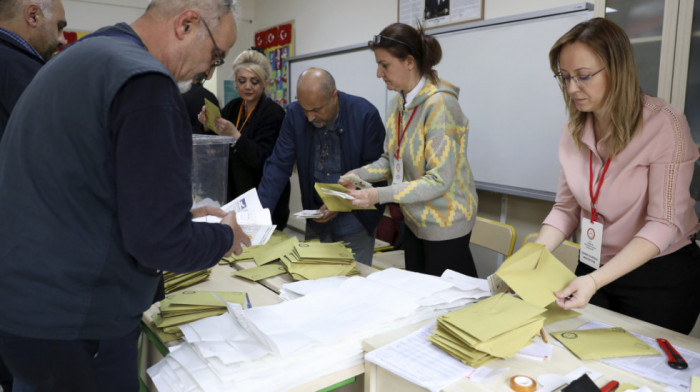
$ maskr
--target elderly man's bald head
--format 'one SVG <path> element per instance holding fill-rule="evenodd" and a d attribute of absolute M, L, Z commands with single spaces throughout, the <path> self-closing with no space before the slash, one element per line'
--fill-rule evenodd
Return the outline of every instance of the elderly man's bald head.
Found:
<path fill-rule="evenodd" d="M 339 110 L 338 101 L 338 94 L 336 88 L 334 79 L 328 71 L 318 68 L 311 68 L 304 71 L 299 77 L 297 85 L 297 96 L 298 102 L 304 111 L 308 121 L 318 128 L 320 128 L 330 125 L 336 118 Z"/>
<path fill-rule="evenodd" d="M 320 68 L 310 68 L 302 72 L 302 73 L 299 77 L 297 85 L 297 95 L 299 95 L 299 89 L 308 90 L 318 90 L 328 98 L 330 98 L 336 90 L 335 80 L 329 72 Z"/>
<path fill-rule="evenodd" d="M 63 30 L 66 25 L 65 11 L 61 0 L 0 0 L 0 27 L 13 32 L 24 40 L 32 47 L 46 60 L 50 59 L 54 52 L 61 46 L 66 44 L 66 40 L 63 34 Z"/>

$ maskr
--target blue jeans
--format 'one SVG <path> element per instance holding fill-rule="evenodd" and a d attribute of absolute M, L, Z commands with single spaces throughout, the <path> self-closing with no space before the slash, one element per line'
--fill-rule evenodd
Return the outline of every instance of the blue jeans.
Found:
<path fill-rule="evenodd" d="M 305 240 L 318 239 L 322 242 L 336 242 L 340 241 L 347 242 L 352 250 L 356 261 L 371 267 L 374 249 L 374 234 L 370 235 L 367 231 L 363 229 L 358 232 L 342 236 L 335 236 L 331 230 L 318 230 L 321 228 L 330 226 L 328 225 L 318 224 L 312 221 L 308 221 L 306 225 L 306 231 Z"/>

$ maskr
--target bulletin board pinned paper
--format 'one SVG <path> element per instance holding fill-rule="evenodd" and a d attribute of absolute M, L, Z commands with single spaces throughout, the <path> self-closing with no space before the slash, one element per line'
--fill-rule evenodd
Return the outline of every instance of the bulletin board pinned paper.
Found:
<path fill-rule="evenodd" d="M 289 59 L 293 54 L 293 23 L 289 22 L 261 31 L 255 33 L 255 47 L 263 49 L 271 64 L 273 75 L 273 84 L 268 90 L 268 96 L 284 108 L 289 104 L 289 83 L 288 79 L 289 65 Z"/>

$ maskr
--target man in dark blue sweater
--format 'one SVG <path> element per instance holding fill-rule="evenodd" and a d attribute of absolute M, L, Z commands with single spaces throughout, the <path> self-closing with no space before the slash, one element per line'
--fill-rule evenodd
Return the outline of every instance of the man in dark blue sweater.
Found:
<path fill-rule="evenodd" d="M 290 104 L 272 154 L 266 162 L 258 191 L 262 205 L 267 208 L 274 209 L 296 163 L 303 209 L 319 209 L 325 213 L 323 217 L 306 222 L 306 239 L 318 238 L 323 242 L 345 241 L 349 243 L 358 262 L 371 265 L 376 228 L 383 212 L 382 206 L 374 210 L 355 210 L 351 212 L 336 212 L 328 210 L 314 189 L 314 183 L 336 183 L 341 175 L 352 169 L 375 161 L 383 152 L 385 130 L 377 109 L 366 99 L 337 91 L 333 77 L 326 70 L 311 68 L 302 73 L 297 84 L 297 102 Z"/>
<path fill-rule="evenodd" d="M 63 30 L 66 25 L 65 12 L 61 0 L 37 0 L 33 1 L 0 1 L 0 60 L 0 117 L 0 139 L 3 134 L 10 114 L 19 97 L 42 65 L 50 58 L 60 45 L 65 45 L 66 41 L 63 35 Z"/>
<path fill-rule="evenodd" d="M 60 45 L 65 45 L 66 41 L 63 35 L 63 30 L 66 25 L 65 12 L 61 0 L 39 0 L 30 2 L 22 1 L 0 1 L 0 60 L 0 118 L 0 139 L 2 138 L 10 113 L 21 94 L 43 64 L 50 58 Z M 5 392 L 12 392 L 12 377 L 0 358 L 0 385 Z"/>
<path fill-rule="evenodd" d="M 212 267 L 225 254 L 241 252 L 241 243 L 250 244 L 232 214 L 224 216 L 221 224 L 192 223 L 191 203 L 191 129 L 178 86 L 221 63 L 235 41 L 236 29 L 231 0 L 152 0 L 143 16 L 131 25 L 121 24 L 101 29 L 63 51 L 39 71 L 15 106 L 0 145 L 0 325 L 0 354 L 17 380 L 36 391 L 138 391 L 136 342 L 142 312 L 150 306 L 158 283 L 159 270 L 186 272 Z"/>

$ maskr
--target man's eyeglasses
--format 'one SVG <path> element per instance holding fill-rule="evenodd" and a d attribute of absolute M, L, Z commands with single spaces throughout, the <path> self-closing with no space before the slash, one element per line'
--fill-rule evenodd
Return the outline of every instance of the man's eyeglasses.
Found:
<path fill-rule="evenodd" d="M 409 44 L 403 41 L 390 37 L 382 35 L 375 35 L 373 39 L 370 43 L 372 43 L 377 45 L 381 45 L 382 41 L 385 40 L 391 41 L 405 46 L 409 49 L 411 54 L 415 57 L 416 56 L 416 52 L 413 47 Z"/>
<path fill-rule="evenodd" d="M 202 18 L 200 18 L 206 29 L 211 39 L 213 44 L 212 57 L 214 58 L 214 62 L 212 63 L 211 68 L 214 68 L 220 66 L 224 63 L 225 56 L 225 52 L 219 48 L 206 21 Z"/>
<path fill-rule="evenodd" d="M 605 69 L 606 68 L 601 68 L 601 69 L 591 74 L 574 76 L 561 74 L 561 72 L 554 75 L 557 80 L 559 84 L 562 88 L 567 88 L 572 80 L 573 80 L 576 85 L 580 87 L 585 86 L 589 81 L 593 77 Z"/>

